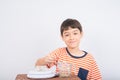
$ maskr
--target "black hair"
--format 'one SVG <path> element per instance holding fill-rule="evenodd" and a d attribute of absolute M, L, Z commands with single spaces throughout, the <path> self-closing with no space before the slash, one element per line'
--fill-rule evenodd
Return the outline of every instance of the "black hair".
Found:
<path fill-rule="evenodd" d="M 64 20 L 62 24 L 61 25 L 60 29 L 61 35 L 63 35 L 63 31 L 66 30 L 68 30 L 70 28 L 77 28 L 81 31 L 80 32 L 84 31 L 82 29 L 82 27 L 79 21 L 75 19 L 69 19 L 71 18 Z"/>

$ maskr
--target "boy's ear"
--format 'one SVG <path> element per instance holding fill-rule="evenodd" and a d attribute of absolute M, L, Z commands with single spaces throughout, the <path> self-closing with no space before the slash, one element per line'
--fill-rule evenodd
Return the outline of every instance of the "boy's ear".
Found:
<path fill-rule="evenodd" d="M 61 39 L 64 41 L 63 35 L 61 35 Z"/>
<path fill-rule="evenodd" d="M 80 32 L 80 36 L 81 34 L 80 38 L 84 37 L 83 36 L 83 32 Z"/>
<path fill-rule="evenodd" d="M 61 35 L 61 39 L 63 40 L 63 35 Z"/>
<path fill-rule="evenodd" d="M 81 37 L 83 37 L 83 32 L 81 32 Z"/>

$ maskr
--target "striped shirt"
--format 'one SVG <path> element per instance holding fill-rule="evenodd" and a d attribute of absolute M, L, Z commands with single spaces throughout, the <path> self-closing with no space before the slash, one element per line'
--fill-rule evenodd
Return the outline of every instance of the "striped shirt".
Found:
<path fill-rule="evenodd" d="M 81 78 L 83 78 L 83 80 L 102 80 L 102 78 L 99 70 L 95 60 L 92 55 L 84 51 L 83 50 L 84 54 L 85 55 L 79 56 L 75 56 L 71 55 L 69 51 L 68 52 L 67 48 L 61 48 L 57 49 L 46 56 L 46 57 L 50 57 L 55 58 L 53 59 L 57 62 L 62 61 L 69 63 L 73 65 L 73 67 L 71 71 L 72 72 L 76 73 L 74 74 L 77 75 Z"/>

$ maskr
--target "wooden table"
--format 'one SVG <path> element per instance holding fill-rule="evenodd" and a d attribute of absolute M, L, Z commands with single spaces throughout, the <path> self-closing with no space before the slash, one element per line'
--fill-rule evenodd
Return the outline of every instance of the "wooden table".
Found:
<path fill-rule="evenodd" d="M 80 78 L 74 75 L 75 76 L 65 77 L 67 78 L 62 78 L 57 76 L 57 77 L 50 78 L 38 79 L 33 79 L 27 78 L 27 74 L 19 74 L 17 75 L 15 80 L 80 80 Z"/>

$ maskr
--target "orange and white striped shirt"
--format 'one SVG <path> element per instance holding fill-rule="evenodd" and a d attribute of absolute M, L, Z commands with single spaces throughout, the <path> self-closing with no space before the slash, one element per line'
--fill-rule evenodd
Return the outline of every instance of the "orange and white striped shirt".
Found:
<path fill-rule="evenodd" d="M 81 80 L 102 80 L 102 78 L 99 70 L 95 60 L 94 59 L 92 55 L 84 51 L 83 50 L 84 54 L 84 55 L 77 57 L 79 56 L 74 56 L 70 54 L 70 52 L 66 49 L 68 48 L 61 48 L 57 49 L 46 56 L 46 57 L 50 57 L 54 58 L 54 59 L 56 62 L 63 61 L 71 64 L 75 66 L 76 67 L 72 69 L 72 72 L 76 73 L 74 74 L 77 75 L 81 78 L 84 78 Z"/>

